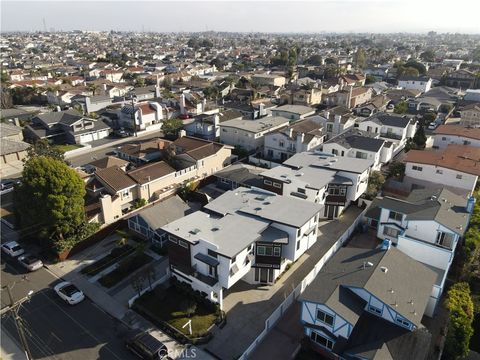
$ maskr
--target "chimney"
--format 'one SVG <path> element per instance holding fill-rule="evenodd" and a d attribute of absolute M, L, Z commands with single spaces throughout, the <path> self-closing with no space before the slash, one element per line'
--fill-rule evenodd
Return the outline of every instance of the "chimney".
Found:
<path fill-rule="evenodd" d="M 183 116 L 186 113 L 185 108 L 185 96 L 183 92 L 180 96 L 179 104 L 180 110 L 180 112 Z"/>
<path fill-rule="evenodd" d="M 296 146 L 296 152 L 298 153 L 303 151 L 303 147 L 302 149 L 304 138 L 304 134 L 303 132 L 301 133 L 297 133 Z"/>
<path fill-rule="evenodd" d="M 350 86 L 348 92 L 349 90 L 349 93 L 347 99 L 347 107 L 349 110 L 352 106 L 351 105 L 352 96 L 353 86 L 354 85 Z"/>
<path fill-rule="evenodd" d="M 266 114 L 265 109 L 265 105 L 262 103 L 260 103 L 259 106 L 259 117 L 265 116 Z"/>
<path fill-rule="evenodd" d="M 104 83 L 103 86 L 103 90 L 106 91 L 107 89 L 107 84 Z"/>
<path fill-rule="evenodd" d="M 202 112 L 203 114 L 206 110 L 207 99 L 206 101 L 205 97 L 202 101 Z"/>
<path fill-rule="evenodd" d="M 291 126 L 289 129 L 289 137 L 292 138 L 293 136 L 293 129 Z"/>

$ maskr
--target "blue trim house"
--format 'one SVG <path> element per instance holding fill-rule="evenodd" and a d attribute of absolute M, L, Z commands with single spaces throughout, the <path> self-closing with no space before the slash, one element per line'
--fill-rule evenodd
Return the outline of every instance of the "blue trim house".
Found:
<path fill-rule="evenodd" d="M 315 279 L 307 288 L 300 298 L 302 304 L 301 317 L 305 334 L 309 338 L 313 348 L 328 358 L 361 359 L 377 359 L 359 349 L 358 344 L 368 345 L 365 339 L 359 342 L 358 337 L 371 330 L 359 332 L 357 326 L 365 327 L 365 318 L 369 319 L 372 327 L 385 329 L 385 336 L 380 332 L 368 349 L 375 349 L 389 352 L 392 359 L 403 358 L 414 359 L 408 355 L 411 349 L 391 344 L 401 342 L 406 346 L 410 342 L 415 345 L 419 340 L 417 334 L 421 333 L 422 342 L 426 340 L 424 327 L 421 322 L 431 294 L 433 286 L 437 280 L 438 273 L 391 246 L 389 241 L 385 241 L 381 248 L 371 249 L 349 247 L 341 248 L 319 273 Z M 416 349 L 420 354 L 423 349 Z"/>

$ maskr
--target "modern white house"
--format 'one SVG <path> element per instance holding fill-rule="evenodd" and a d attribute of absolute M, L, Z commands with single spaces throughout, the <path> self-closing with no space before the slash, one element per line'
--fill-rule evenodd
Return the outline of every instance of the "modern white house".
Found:
<path fill-rule="evenodd" d="M 380 135 L 378 136 L 386 141 L 390 141 L 393 145 L 393 155 L 395 155 L 401 151 L 405 146 L 408 139 L 414 137 L 417 127 L 418 121 L 397 115 L 393 115 L 386 113 L 376 113 L 376 114 L 358 123 L 358 128 L 361 130 Z"/>
<path fill-rule="evenodd" d="M 291 125 L 274 132 L 269 133 L 265 135 L 264 148 L 264 157 L 268 159 L 277 160 L 282 162 L 297 153 L 311 150 L 322 144 L 324 139 L 323 126 L 321 120 L 320 122 L 317 116 L 298 121 Z"/>
<path fill-rule="evenodd" d="M 424 93 L 429 91 L 432 85 L 432 80 L 430 77 L 424 76 L 418 76 L 420 77 L 412 76 L 401 76 L 398 81 L 398 86 L 403 89 L 410 90 L 416 90 L 420 91 Z"/>
<path fill-rule="evenodd" d="M 203 211 L 199 211 L 170 223 L 162 228 L 168 235 L 168 251 L 171 273 L 177 280 L 189 283 L 194 289 L 204 292 L 211 301 L 219 303 L 222 308 L 223 290 L 230 288 L 241 279 L 252 284 L 272 284 L 288 264 L 296 260 L 315 243 L 317 238 L 319 213 L 321 209 L 321 205 L 281 196 L 262 190 L 239 187 L 225 193 L 205 206 Z"/>
<path fill-rule="evenodd" d="M 301 305 L 301 321 L 312 348 L 328 359 L 425 359 L 429 347 L 431 336 L 421 322 L 423 315 L 428 313 L 428 306 L 434 286 L 438 279 L 437 271 L 417 261 L 393 247 L 386 240 L 381 246 L 374 249 L 366 249 L 347 246 L 340 249 L 318 273 L 316 277 L 299 298 Z"/>
<path fill-rule="evenodd" d="M 254 120 L 234 119 L 220 123 L 220 141 L 221 143 L 240 147 L 248 151 L 258 151 L 263 149 L 265 135 L 285 127 L 289 126 L 289 119 L 282 117 L 265 117 L 260 119 Z"/>
<path fill-rule="evenodd" d="M 280 166 L 268 170 L 261 174 L 264 182 L 263 188 L 281 195 L 303 199 L 322 205 L 321 217 L 331 219 L 340 217 L 344 210 L 351 202 L 355 202 L 366 191 L 368 183 L 368 177 L 373 164 L 372 160 L 332 156 L 332 155 L 319 152 L 305 152 L 293 156 Z"/>
<path fill-rule="evenodd" d="M 472 128 L 466 127 L 459 125 L 441 125 L 433 132 L 434 136 L 433 149 L 445 149 L 448 145 L 452 144 L 463 145 L 467 145 L 476 147 L 480 147 L 480 128 Z"/>
<path fill-rule="evenodd" d="M 417 183 L 421 185 L 425 181 L 433 183 L 439 183 L 453 188 L 462 189 L 466 192 L 471 194 L 474 190 L 480 175 L 480 148 L 474 146 L 450 144 L 444 150 L 430 151 L 411 150 L 407 153 L 404 160 L 406 164 L 405 172 L 405 176 Z"/>
<path fill-rule="evenodd" d="M 328 141 L 322 144 L 319 149 L 326 153 L 332 154 L 338 156 L 362 159 L 366 159 L 373 160 L 372 170 L 379 170 L 383 164 L 387 163 L 392 159 L 394 146 L 392 142 L 381 139 L 379 134 L 363 131 L 356 128 L 351 128 L 343 133 L 332 138 Z"/>
<path fill-rule="evenodd" d="M 396 248 L 414 259 L 435 269 L 441 276 L 436 284 L 436 291 L 430 299 L 426 314 L 431 317 L 443 291 L 445 281 L 454 257 L 456 247 L 467 229 L 475 201 L 473 197 L 467 197 L 455 194 L 445 188 L 438 188 L 419 189 L 413 190 L 405 200 L 388 197 L 374 200 L 365 215 L 370 226 L 376 229 L 378 239 L 389 239 Z"/>
<path fill-rule="evenodd" d="M 320 118 L 320 121 L 322 121 L 324 126 L 324 130 L 326 134 L 326 140 L 338 135 L 349 129 L 354 127 L 357 117 L 347 108 L 343 106 L 337 106 L 324 111 L 323 111 L 320 116 L 314 116 Z"/>

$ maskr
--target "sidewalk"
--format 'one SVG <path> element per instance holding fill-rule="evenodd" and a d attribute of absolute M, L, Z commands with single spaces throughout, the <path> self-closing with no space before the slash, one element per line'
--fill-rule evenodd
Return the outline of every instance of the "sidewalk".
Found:
<path fill-rule="evenodd" d="M 48 270 L 56 276 L 62 279 L 73 283 L 84 292 L 84 294 L 104 311 L 120 321 L 132 329 L 141 329 L 145 331 L 150 331 L 154 336 L 167 345 L 168 349 L 179 356 L 185 347 L 172 339 L 163 333 L 156 329 L 154 325 L 129 308 L 127 303 L 128 299 L 134 296 L 135 292 L 127 281 L 118 285 L 123 288 L 119 292 L 119 296 L 110 296 L 107 289 L 96 283 L 90 283 L 88 278 L 80 273 L 80 269 L 106 255 L 117 243 L 117 235 L 111 235 L 96 245 L 91 247 L 67 260 L 57 264 L 51 264 L 47 266 Z M 158 262 L 165 269 L 164 262 Z"/>

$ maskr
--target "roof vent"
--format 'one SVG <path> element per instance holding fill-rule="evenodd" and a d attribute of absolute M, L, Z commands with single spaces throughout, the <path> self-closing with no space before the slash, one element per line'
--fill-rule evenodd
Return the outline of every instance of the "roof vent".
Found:
<path fill-rule="evenodd" d="M 302 172 L 300 173 L 298 173 L 294 176 L 300 177 L 304 175 L 304 173 Z"/>
<path fill-rule="evenodd" d="M 261 207 L 257 207 L 253 209 L 256 211 L 259 211 L 263 209 Z"/>
<path fill-rule="evenodd" d="M 371 262 L 364 262 L 363 265 L 363 269 L 365 269 L 367 267 L 373 267 L 373 263 Z"/>
<path fill-rule="evenodd" d="M 201 230 L 197 228 L 193 228 L 195 229 L 188 231 L 192 234 L 195 235 L 199 233 L 200 231 Z"/>
<path fill-rule="evenodd" d="M 382 272 L 387 273 L 388 272 L 388 268 L 383 266 L 382 265 L 381 270 Z"/>
<path fill-rule="evenodd" d="M 213 232 L 220 230 L 220 227 L 214 227 L 210 230 Z"/>
<path fill-rule="evenodd" d="M 268 201 L 264 202 L 263 201 L 263 205 L 268 205 L 272 204 Z"/>

